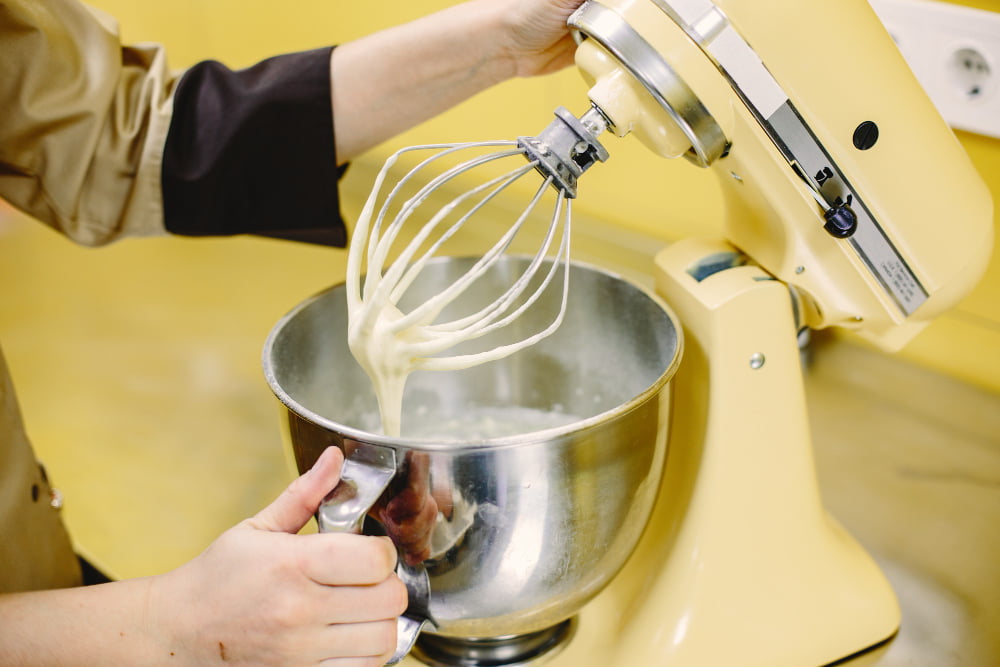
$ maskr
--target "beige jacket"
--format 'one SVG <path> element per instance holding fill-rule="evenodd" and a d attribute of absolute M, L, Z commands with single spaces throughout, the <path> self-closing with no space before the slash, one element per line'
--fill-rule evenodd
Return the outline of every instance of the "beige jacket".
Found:
<path fill-rule="evenodd" d="M 72 0 L 0 0 L 0 37 L 4 46 L 0 63 L 0 183 L 0 193 L 7 201 L 84 245 L 100 245 L 125 235 L 147 235 L 164 233 L 162 200 L 160 194 L 160 165 L 171 114 L 171 96 L 176 78 L 168 71 L 165 55 L 161 47 L 122 47 L 114 21 Z"/>
<path fill-rule="evenodd" d="M 0 0 L 0 160 L 0 196 L 79 243 L 99 246 L 123 236 L 164 234 L 159 168 L 171 112 L 171 97 L 176 77 L 168 71 L 164 53 L 158 46 L 122 48 L 115 23 L 107 17 L 68 0 Z M 0 354 L 0 592 L 66 586 L 80 583 L 79 566 L 51 497 L 51 489 L 25 435 L 6 365 Z"/>

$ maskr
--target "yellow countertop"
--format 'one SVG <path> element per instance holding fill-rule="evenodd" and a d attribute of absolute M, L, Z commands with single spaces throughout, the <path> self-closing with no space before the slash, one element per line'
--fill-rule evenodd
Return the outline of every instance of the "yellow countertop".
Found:
<path fill-rule="evenodd" d="M 266 505 L 291 479 L 282 444 L 278 407 L 259 370 L 261 347 L 272 324 L 302 299 L 342 278 L 344 251 L 262 239 L 164 239 L 127 241 L 99 250 L 79 248 L 42 226 L 0 208 L 0 278 L 7 287 L 0 303 L 0 334 L 34 445 L 65 497 L 65 517 L 79 550 L 114 578 L 163 572 L 195 556 L 219 533 Z M 807 382 L 819 474 L 829 509 L 874 553 L 899 593 L 904 612 L 903 631 L 885 648 L 856 660 L 860 664 L 931 666 L 1000 664 L 1000 396 L 839 340 L 824 338 L 815 346 Z M 575 256 L 628 272 L 641 272 L 659 246 L 584 223 Z"/>

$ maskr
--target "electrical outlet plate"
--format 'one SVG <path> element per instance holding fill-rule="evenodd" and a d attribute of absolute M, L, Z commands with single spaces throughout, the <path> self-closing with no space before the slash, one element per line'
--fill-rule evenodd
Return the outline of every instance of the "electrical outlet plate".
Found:
<path fill-rule="evenodd" d="M 916 76 L 944 118 L 953 128 L 1000 138 L 1000 13 L 929 0 L 869 0 Z"/>

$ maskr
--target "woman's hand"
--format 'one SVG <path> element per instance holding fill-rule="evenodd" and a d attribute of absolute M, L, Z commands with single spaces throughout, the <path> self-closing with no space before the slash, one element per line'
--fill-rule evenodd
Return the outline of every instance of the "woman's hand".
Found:
<path fill-rule="evenodd" d="M 516 76 L 523 77 L 550 73 L 571 64 L 575 47 L 565 22 L 583 0 L 470 0 L 446 8 L 429 16 L 381 31 L 337 47 L 332 54 L 331 73 L 337 161 L 342 164 L 391 137 L 449 109 L 485 89 Z"/>
<path fill-rule="evenodd" d="M 406 609 L 407 589 L 394 573 L 397 552 L 388 539 L 349 534 L 295 535 L 310 519 L 329 490 L 337 483 L 343 458 L 338 449 L 329 449 L 273 503 L 258 514 L 227 531 L 195 559 L 167 574 L 75 588 L 0 595 L 0 665 L 74 666 L 83 664 L 204 665 L 227 663 L 265 665 L 314 665 L 323 662 L 334 667 L 381 667 L 395 649 L 396 619 Z"/>
<path fill-rule="evenodd" d="M 583 0 L 512 0 L 507 14 L 509 18 L 509 44 L 508 49 L 515 64 L 515 75 L 523 77 L 552 73 L 570 65 L 573 61 L 576 45 L 569 33 L 566 23 L 569 16 L 579 7 Z"/>
<path fill-rule="evenodd" d="M 216 662 L 268 664 L 315 664 L 328 659 L 338 667 L 384 664 L 395 648 L 396 619 L 406 608 L 406 589 L 394 573 L 397 552 L 388 538 L 332 533 L 294 535 L 307 523 L 328 491 L 336 484 L 343 458 L 338 449 L 328 448 L 308 473 L 293 482 L 273 504 L 220 536 L 203 554 L 176 570 L 154 580 L 150 597 L 153 623 L 170 630 L 169 651 L 180 665 L 184 659 L 201 665 Z"/>

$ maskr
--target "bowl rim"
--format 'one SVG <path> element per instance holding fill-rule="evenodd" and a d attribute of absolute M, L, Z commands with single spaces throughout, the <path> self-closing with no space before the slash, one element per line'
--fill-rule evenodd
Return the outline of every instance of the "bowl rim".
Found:
<path fill-rule="evenodd" d="M 527 445 L 543 441 L 547 442 L 594 429 L 605 423 L 625 415 L 646 403 L 657 394 L 672 380 L 681 361 L 684 348 L 684 335 L 677 316 L 662 298 L 650 289 L 618 273 L 591 263 L 570 259 L 571 267 L 601 274 L 625 283 L 648 298 L 664 312 L 674 331 L 676 343 L 671 361 L 658 377 L 644 389 L 628 400 L 614 407 L 589 417 L 557 426 L 521 434 L 457 442 L 404 436 L 392 437 L 352 427 L 314 412 L 292 397 L 277 380 L 271 352 L 284 327 L 302 311 L 331 292 L 344 286 L 346 281 L 340 281 L 317 292 L 297 304 L 273 325 L 265 341 L 262 353 L 262 364 L 265 378 L 271 390 L 283 405 L 297 417 L 356 442 L 390 447 L 428 451 L 490 449 Z M 436 257 L 431 263 L 475 259 L 470 256 Z M 499 260 L 518 259 L 531 259 L 525 255 L 510 254 Z"/>

